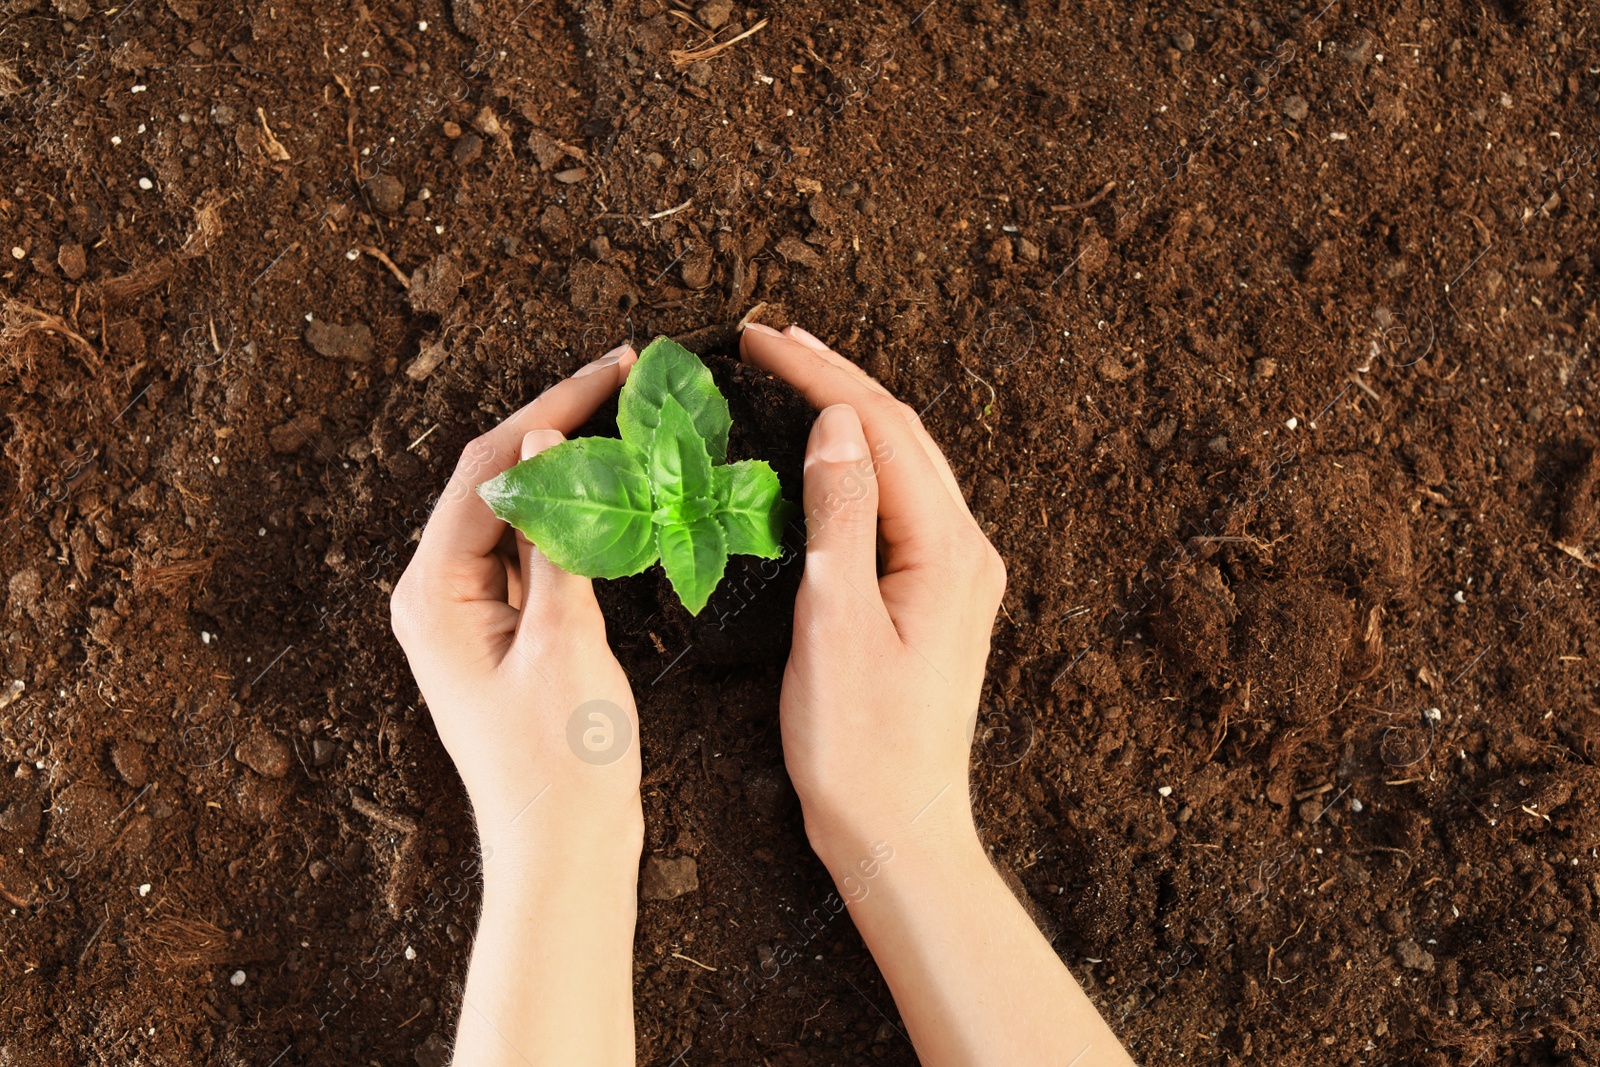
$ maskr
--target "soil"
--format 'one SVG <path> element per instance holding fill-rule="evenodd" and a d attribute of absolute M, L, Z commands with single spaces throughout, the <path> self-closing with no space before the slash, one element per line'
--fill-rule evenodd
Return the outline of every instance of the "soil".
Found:
<path fill-rule="evenodd" d="M 4 601 L 0 637 L 0 1063 L 443 1064 L 474 926 L 478 872 L 465 800 L 387 627 L 387 595 L 462 445 L 548 384 L 617 342 L 669 333 L 724 354 L 739 318 L 806 325 L 919 409 L 1011 570 L 975 747 L 974 802 L 992 856 L 1141 1064 L 1600 1064 L 1600 642 L 1596 612 L 1597 14 L 1574 0 L 1311 6 L 958 0 L 877 7 L 455 2 L 278 3 L 215 11 L 188 0 L 93 8 L 82 0 L 9 0 L 0 6 L 0 361 Z M 642 711 L 651 895 L 642 905 L 636 951 L 640 1063 L 915 1064 L 888 992 L 805 842 L 775 729 L 793 561 L 737 609 L 686 621 L 648 575 L 602 590 Z M 794 478 L 804 423 L 765 383 L 723 369 L 748 446 Z"/>

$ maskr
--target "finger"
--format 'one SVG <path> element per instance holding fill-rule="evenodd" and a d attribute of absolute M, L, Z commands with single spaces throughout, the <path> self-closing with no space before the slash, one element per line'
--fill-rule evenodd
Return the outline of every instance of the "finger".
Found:
<path fill-rule="evenodd" d="M 531 429 L 554 429 L 564 434 L 574 432 L 620 387 L 637 356 L 629 346 L 622 346 L 588 365 L 550 389 L 467 446 L 425 528 L 415 557 L 420 563 L 444 565 L 457 579 L 458 593 L 466 599 L 490 596 L 499 581 L 491 581 L 491 555 L 506 527 L 475 492 L 476 486 L 506 470 L 519 459 L 523 438 Z"/>
<path fill-rule="evenodd" d="M 552 562 L 519 532 L 516 536 L 523 597 L 516 638 L 519 643 L 527 643 L 538 630 L 562 624 L 576 616 L 599 613 L 591 580 L 566 572 Z M 522 459 L 527 459 L 565 440 L 565 435 L 555 429 L 535 429 L 524 436 L 520 454 Z"/>
<path fill-rule="evenodd" d="M 947 489 L 964 514 L 971 520 L 970 509 L 945 455 L 923 425 L 920 415 L 908 406 L 905 411 L 906 421 L 943 480 Z M 851 374 L 873 389 L 892 399 L 892 394 L 878 381 L 854 363 L 836 352 L 814 335 L 798 326 L 792 324 L 781 331 L 784 335 L 800 342 L 815 351 L 831 364 Z"/>
<path fill-rule="evenodd" d="M 936 556 L 952 524 L 967 521 L 902 413 L 904 406 L 800 342 L 786 338 L 767 327 L 750 324 L 741 335 L 741 353 L 746 360 L 787 380 L 818 409 L 844 402 L 857 412 L 876 463 L 880 532 L 884 540 L 886 571 L 891 572 L 922 564 Z"/>
<path fill-rule="evenodd" d="M 807 534 L 807 545 L 802 586 L 819 603 L 839 608 L 845 616 L 859 616 L 866 607 L 887 618 L 878 588 L 876 554 L 879 501 L 878 486 L 865 433 L 856 411 L 846 403 L 825 407 L 812 426 L 805 458 L 803 488 Z"/>

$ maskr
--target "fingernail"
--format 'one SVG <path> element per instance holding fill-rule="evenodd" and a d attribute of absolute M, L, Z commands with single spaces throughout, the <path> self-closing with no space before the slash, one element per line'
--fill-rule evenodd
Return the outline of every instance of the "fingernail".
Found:
<path fill-rule="evenodd" d="M 796 325 L 790 325 L 787 329 L 795 339 L 811 348 L 821 351 L 830 351 L 829 346 L 805 329 Z"/>
<path fill-rule="evenodd" d="M 537 429 L 526 432 L 522 442 L 520 452 L 521 459 L 528 459 L 546 449 L 560 443 L 565 440 L 564 435 L 553 429 Z"/>
<path fill-rule="evenodd" d="M 868 457 L 867 445 L 858 415 L 850 405 L 836 404 L 825 408 L 818 416 L 813 433 L 813 443 L 806 455 L 806 467 L 816 461 L 841 463 L 862 461 Z"/>
<path fill-rule="evenodd" d="M 772 327 L 756 322 L 750 322 L 745 325 L 744 330 L 774 337 L 782 337 L 781 333 Z"/>
<path fill-rule="evenodd" d="M 580 377 L 616 365 L 630 349 L 629 344 L 623 344 L 611 350 L 599 358 L 579 369 L 572 377 Z"/>

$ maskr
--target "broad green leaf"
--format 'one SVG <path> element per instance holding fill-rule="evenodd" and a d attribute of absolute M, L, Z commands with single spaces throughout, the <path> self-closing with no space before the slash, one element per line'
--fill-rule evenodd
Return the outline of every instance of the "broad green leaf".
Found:
<path fill-rule="evenodd" d="M 520 463 L 476 489 L 497 516 L 518 529 L 552 561 L 568 572 L 586 577 L 614 578 L 637 574 L 657 560 L 653 506 L 644 453 L 619 439 L 591 437 L 562 442 Z"/>
<path fill-rule="evenodd" d="M 686 609 L 693 615 L 698 615 L 723 576 L 728 556 L 721 526 L 715 518 L 705 517 L 688 524 L 657 527 L 657 542 L 662 564 L 668 578 Z"/>
<path fill-rule="evenodd" d="M 688 500 L 710 497 L 712 492 L 712 467 L 705 441 L 691 420 L 690 415 L 676 399 L 670 395 L 663 398 L 658 425 L 649 450 L 648 474 L 654 490 L 655 503 L 658 507 L 676 505 Z"/>
<path fill-rule="evenodd" d="M 763 461 L 748 460 L 713 468 L 713 480 L 718 509 L 715 515 L 724 531 L 728 555 L 747 554 L 773 559 L 780 555 L 783 526 L 789 517 L 791 506 L 782 499 L 779 480 L 770 465 Z"/>
<path fill-rule="evenodd" d="M 659 525 L 679 525 L 692 522 L 714 514 L 718 509 L 718 501 L 707 497 L 696 497 L 681 501 L 671 501 L 657 508 L 652 515 L 652 521 Z M 723 468 L 713 468 L 718 471 Z"/>
<path fill-rule="evenodd" d="M 667 397 L 673 397 L 682 406 L 703 439 L 712 463 L 725 462 L 731 420 L 727 403 L 717 389 L 709 370 L 696 355 L 662 335 L 647 345 L 621 389 L 617 421 L 623 440 L 648 452 L 660 422 L 660 412 Z"/>

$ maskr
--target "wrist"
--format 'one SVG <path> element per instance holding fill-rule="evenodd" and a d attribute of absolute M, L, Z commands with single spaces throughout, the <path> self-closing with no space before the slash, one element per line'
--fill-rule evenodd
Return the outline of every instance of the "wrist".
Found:
<path fill-rule="evenodd" d="M 627 871 L 634 878 L 643 848 L 644 827 L 641 803 L 636 793 L 630 800 L 613 806 L 580 805 L 576 811 L 553 803 L 537 815 L 532 809 L 500 826 L 488 827 L 479 822 L 479 831 L 486 885 L 497 882 L 526 882 L 550 870 L 591 874 Z"/>
<path fill-rule="evenodd" d="M 947 793 L 923 810 L 888 814 L 860 810 L 827 812 L 803 808 L 808 841 L 843 891 L 846 878 L 860 879 L 874 871 L 874 863 L 892 862 L 891 856 L 916 856 L 940 862 L 955 862 L 985 855 L 972 818 L 969 800 L 964 790 L 955 798 Z"/>

